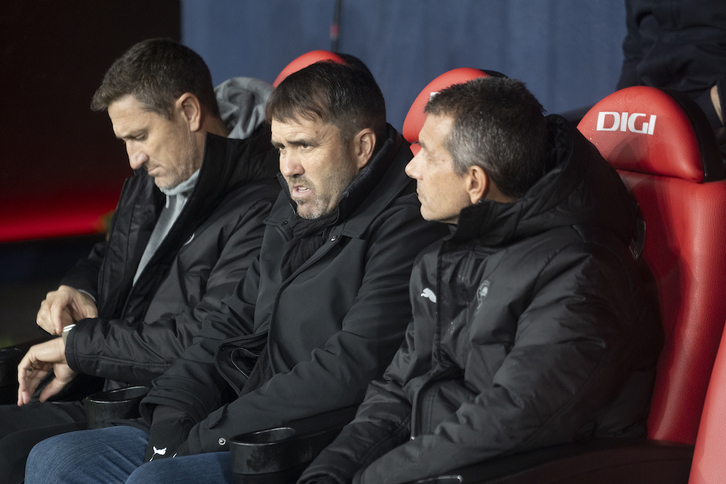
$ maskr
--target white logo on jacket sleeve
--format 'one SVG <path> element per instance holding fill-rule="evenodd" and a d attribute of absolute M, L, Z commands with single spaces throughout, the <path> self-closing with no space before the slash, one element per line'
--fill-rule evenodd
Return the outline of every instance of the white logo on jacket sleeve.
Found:
<path fill-rule="evenodd" d="M 488 280 L 484 280 L 477 290 L 476 299 L 477 297 L 477 306 L 480 306 L 487 296 L 489 291 L 490 283 Z"/>
<path fill-rule="evenodd" d="M 436 296 L 432 290 L 428 288 L 425 288 L 422 293 L 421 296 L 422 297 L 430 299 L 433 303 L 437 302 Z"/>
<path fill-rule="evenodd" d="M 157 449 L 154 445 L 153 447 L 153 451 L 154 451 L 152 456 L 149 461 L 153 460 L 156 455 L 158 455 L 162 456 L 166 454 L 167 448 Z"/>

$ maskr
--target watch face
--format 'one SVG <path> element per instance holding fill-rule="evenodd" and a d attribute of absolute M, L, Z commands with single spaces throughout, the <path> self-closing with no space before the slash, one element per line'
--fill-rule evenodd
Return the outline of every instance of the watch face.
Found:
<path fill-rule="evenodd" d="M 64 344 L 66 343 L 68 335 L 70 332 L 75 326 L 75 324 L 71 324 L 63 328 L 62 333 L 62 339 Z"/>

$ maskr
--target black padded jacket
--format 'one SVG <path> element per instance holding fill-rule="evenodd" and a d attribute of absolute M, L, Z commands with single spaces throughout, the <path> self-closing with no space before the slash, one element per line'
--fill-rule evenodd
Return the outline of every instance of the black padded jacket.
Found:
<path fill-rule="evenodd" d="M 205 314 L 219 307 L 221 299 L 231 293 L 259 253 L 264 229 L 263 219 L 268 215 L 280 189 L 275 176 L 278 170 L 277 153 L 271 146 L 269 126 L 261 125 L 247 140 L 232 139 L 206 134 L 202 166 L 196 186 L 178 218 L 134 285 L 132 279 L 166 198 L 142 169 L 126 181 L 113 220 L 108 240 L 96 245 L 89 256 L 83 260 L 63 279 L 62 283 L 91 294 L 96 300 L 100 317 L 81 320 L 69 334 L 66 346 L 66 356 L 69 366 L 75 371 L 108 379 L 106 388 L 137 384 L 150 386 L 152 379 L 162 374 L 192 341 L 192 336 L 200 329 Z"/>
<path fill-rule="evenodd" d="M 412 156 L 408 143 L 392 128 L 380 150 L 345 191 L 338 205 L 339 216 L 327 232 L 326 242 L 291 275 L 282 281 L 280 271 L 283 246 L 292 236 L 289 224 L 296 214 L 286 189 L 281 194 L 268 219 L 259 261 L 253 265 L 235 294 L 226 299 L 224 309 L 208 315 L 205 328 L 166 374 L 154 381 L 154 386 L 141 405 L 142 414 L 149 423 L 155 406 L 160 405 L 181 411 L 197 423 L 188 435 L 187 445 L 191 454 L 223 450 L 234 435 L 276 426 L 289 421 L 360 403 L 370 380 L 381 375 L 401 343 L 411 312 L 408 296 L 408 282 L 416 253 L 446 234 L 445 227 L 422 220 L 414 182 L 405 175 L 404 168 Z M 255 363 L 257 350 L 267 344 L 267 357 L 256 367 L 263 375 L 252 383 L 247 379 Z"/>

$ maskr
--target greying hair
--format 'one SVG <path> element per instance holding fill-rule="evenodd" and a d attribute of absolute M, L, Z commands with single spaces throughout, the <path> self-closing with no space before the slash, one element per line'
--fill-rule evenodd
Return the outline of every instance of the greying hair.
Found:
<path fill-rule="evenodd" d="M 426 105 L 425 112 L 430 114 L 452 117 L 453 123 L 450 134 L 444 145 L 453 158 L 455 172 L 464 175 L 472 165 L 480 166 L 504 195 L 514 198 L 521 198 L 544 174 L 548 152 L 548 134 L 542 106 L 520 81 L 504 77 L 483 77 L 464 83 L 451 86 L 436 94 Z"/>
<path fill-rule="evenodd" d="M 114 102 L 127 95 L 133 95 L 148 111 L 155 112 L 171 120 L 175 101 L 183 94 L 188 92 L 195 95 L 203 106 L 214 116 L 219 117 L 219 111 L 209 70 L 202 58 L 191 49 L 169 39 L 149 39 L 136 44 L 124 53 L 107 71 L 100 86 L 94 95 L 91 104 L 91 110 L 96 111 L 106 110 Z"/>

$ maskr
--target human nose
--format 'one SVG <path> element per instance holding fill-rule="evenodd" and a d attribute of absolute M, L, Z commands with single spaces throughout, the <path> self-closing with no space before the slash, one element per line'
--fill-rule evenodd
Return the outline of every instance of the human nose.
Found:
<path fill-rule="evenodd" d="M 148 160 L 148 156 L 134 141 L 129 141 L 126 145 L 127 152 L 131 168 L 135 170 L 141 168 Z"/>
<path fill-rule="evenodd" d="M 286 177 L 291 177 L 295 175 L 300 175 L 304 173 L 304 169 L 300 161 L 299 157 L 293 154 L 288 152 L 287 150 L 283 150 L 280 154 L 280 172 Z"/>
<path fill-rule="evenodd" d="M 420 172 L 418 165 L 420 157 L 421 151 L 412 158 L 410 162 L 406 165 L 405 169 L 405 173 L 411 178 L 415 179 L 419 179 Z"/>

